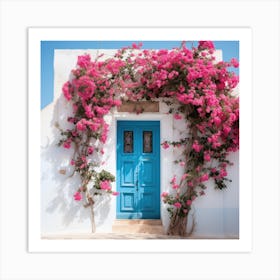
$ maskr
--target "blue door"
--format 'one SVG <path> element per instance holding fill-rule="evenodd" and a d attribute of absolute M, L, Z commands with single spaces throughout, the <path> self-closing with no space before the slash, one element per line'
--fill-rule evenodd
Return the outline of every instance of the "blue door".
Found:
<path fill-rule="evenodd" d="M 117 121 L 117 189 L 120 194 L 117 199 L 117 219 L 160 219 L 160 121 Z"/>

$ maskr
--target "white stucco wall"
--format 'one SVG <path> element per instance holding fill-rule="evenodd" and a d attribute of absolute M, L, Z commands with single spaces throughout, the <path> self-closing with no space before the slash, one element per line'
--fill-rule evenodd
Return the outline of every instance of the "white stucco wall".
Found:
<path fill-rule="evenodd" d="M 97 50 L 56 50 L 54 61 L 54 101 L 41 111 L 41 230 L 43 234 L 54 233 L 72 233 L 77 232 L 86 233 L 91 231 L 89 208 L 84 208 L 81 203 L 73 200 L 73 195 L 80 183 L 77 175 L 69 177 L 72 173 L 72 168 L 69 163 L 71 155 L 68 150 L 61 148 L 56 145 L 59 139 L 59 132 L 54 125 L 57 121 L 62 128 L 67 128 L 67 113 L 71 112 L 71 107 L 61 95 L 61 87 L 69 78 L 71 69 L 75 68 L 77 56 L 89 52 L 93 58 L 97 55 Z M 239 175 L 238 152 L 229 157 L 235 164 L 229 168 L 228 177 L 234 181 L 228 184 L 228 188 L 222 191 L 214 190 L 212 182 L 208 183 L 206 195 L 197 199 L 193 205 L 193 214 L 196 224 L 194 235 L 198 237 L 238 237 L 239 227 Z M 186 126 L 183 120 L 174 120 L 172 116 L 167 114 L 168 108 L 164 103 L 160 103 L 160 113 L 152 113 L 134 114 L 113 112 L 105 117 L 110 126 L 108 140 L 105 147 L 104 163 L 103 168 L 116 175 L 116 121 L 124 119 L 128 120 L 159 120 L 161 124 L 161 141 L 179 139 L 181 133 L 186 133 Z M 97 232 L 110 232 L 116 216 L 116 197 L 108 197 L 104 199 L 100 199 L 95 205 Z M 169 183 L 173 175 L 180 172 L 180 167 L 172 163 L 181 153 L 180 149 L 170 149 L 165 150 L 161 148 L 161 192 L 169 190 Z M 166 229 L 169 221 L 165 205 L 161 204 L 161 218 Z M 113 55 L 115 50 L 100 50 L 98 54 L 105 53 L 105 57 Z M 222 56 L 219 50 L 215 56 L 220 60 Z M 66 170 L 66 175 L 61 174 L 59 170 Z M 117 186 L 113 184 L 113 190 Z"/>

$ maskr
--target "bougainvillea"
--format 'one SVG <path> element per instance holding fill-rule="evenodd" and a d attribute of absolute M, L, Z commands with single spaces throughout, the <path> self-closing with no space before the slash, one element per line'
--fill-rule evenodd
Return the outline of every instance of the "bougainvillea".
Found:
<path fill-rule="evenodd" d="M 176 142 L 166 141 L 162 143 L 162 148 L 167 150 L 170 146 L 184 148 L 183 156 L 177 162 L 183 169 L 183 174 L 179 179 L 175 176 L 170 180 L 170 192 L 163 192 L 161 196 L 170 214 L 169 234 L 185 235 L 188 217 L 193 201 L 199 196 L 205 195 L 206 183 L 210 179 L 214 180 L 216 188 L 221 189 L 226 188 L 227 176 L 227 166 L 231 164 L 227 159 L 228 154 L 239 150 L 239 98 L 232 93 L 238 82 L 238 76 L 228 70 L 228 67 L 239 67 L 238 61 L 233 58 L 230 62 L 216 61 L 214 55 L 215 48 L 213 43 L 209 41 L 200 41 L 197 47 L 187 48 L 183 42 L 181 47 L 170 50 L 141 50 L 141 45 L 132 44 L 132 47 L 123 48 L 117 51 L 114 57 L 101 61 L 100 56 L 93 61 L 88 54 L 78 57 L 77 68 L 72 71 L 72 78 L 64 84 L 62 89 L 65 99 L 72 104 L 73 114 L 67 118 L 73 128 L 61 132 L 62 137 L 59 144 L 68 149 L 73 146 L 74 153 L 70 163 L 81 178 L 81 184 L 74 195 L 74 199 L 78 201 L 82 199 L 82 193 L 86 194 L 88 205 L 93 205 L 95 195 L 106 194 L 119 195 L 111 190 L 111 184 L 116 178 L 105 170 L 98 172 L 104 151 L 103 147 L 107 140 L 109 126 L 103 117 L 110 112 L 113 107 L 120 106 L 125 101 L 160 100 L 168 104 L 170 108 L 169 113 L 174 115 L 174 121 L 184 119 L 186 120 L 188 135 Z"/>

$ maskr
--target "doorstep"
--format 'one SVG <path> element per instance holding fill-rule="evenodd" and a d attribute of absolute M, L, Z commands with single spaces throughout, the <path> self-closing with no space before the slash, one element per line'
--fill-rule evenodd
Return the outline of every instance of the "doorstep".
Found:
<path fill-rule="evenodd" d="M 159 219 L 119 219 L 115 220 L 112 227 L 112 231 L 113 233 L 126 234 L 135 234 L 139 233 L 148 234 L 165 235 L 164 229 L 162 223 L 163 222 Z"/>

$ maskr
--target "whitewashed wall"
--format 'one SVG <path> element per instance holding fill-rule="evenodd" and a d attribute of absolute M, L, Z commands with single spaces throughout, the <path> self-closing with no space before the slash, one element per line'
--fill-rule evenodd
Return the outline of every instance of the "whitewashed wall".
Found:
<path fill-rule="evenodd" d="M 94 59 L 97 54 L 105 53 L 105 58 L 114 55 L 113 50 L 89 50 L 56 50 L 54 60 L 54 101 L 41 111 L 41 228 L 42 234 L 55 233 L 87 233 L 91 231 L 90 214 L 88 208 L 84 208 L 81 203 L 73 200 L 73 195 L 80 183 L 78 175 L 71 176 L 72 168 L 69 163 L 71 156 L 71 151 L 58 147 L 59 131 L 55 127 L 55 123 L 59 124 L 61 128 L 65 128 L 69 125 L 66 120 L 68 115 L 71 111 L 71 107 L 61 95 L 61 87 L 69 78 L 71 69 L 75 68 L 78 54 L 90 53 Z M 222 191 L 214 190 L 212 183 L 208 183 L 206 195 L 197 199 L 193 205 L 193 215 L 196 225 L 194 235 L 198 237 L 239 237 L 239 191 L 238 152 L 229 157 L 235 163 L 229 170 L 229 178 L 234 181 L 229 184 L 227 189 Z M 121 119 L 132 120 L 161 120 L 161 141 L 179 139 L 182 133 L 186 133 L 186 126 L 183 120 L 174 120 L 171 115 L 166 114 L 168 108 L 164 103 L 160 103 L 160 113 L 144 113 L 139 115 L 114 112 L 105 117 L 110 126 L 109 136 L 105 149 L 104 160 L 105 164 L 100 167 L 108 170 L 116 175 L 116 121 Z M 97 232 L 110 232 L 116 216 L 116 197 L 109 196 L 104 199 L 100 199 L 95 205 Z M 180 150 L 170 148 L 166 150 L 161 149 L 161 192 L 168 191 L 173 174 L 180 174 L 182 168 L 172 163 L 181 154 Z M 168 217 L 165 205 L 161 204 L 161 217 L 164 227 L 167 228 L 168 222 Z M 216 56 L 220 61 L 222 56 L 220 51 L 217 51 Z M 65 170 L 66 174 L 61 174 L 59 170 Z M 117 186 L 113 184 L 113 190 Z"/>

